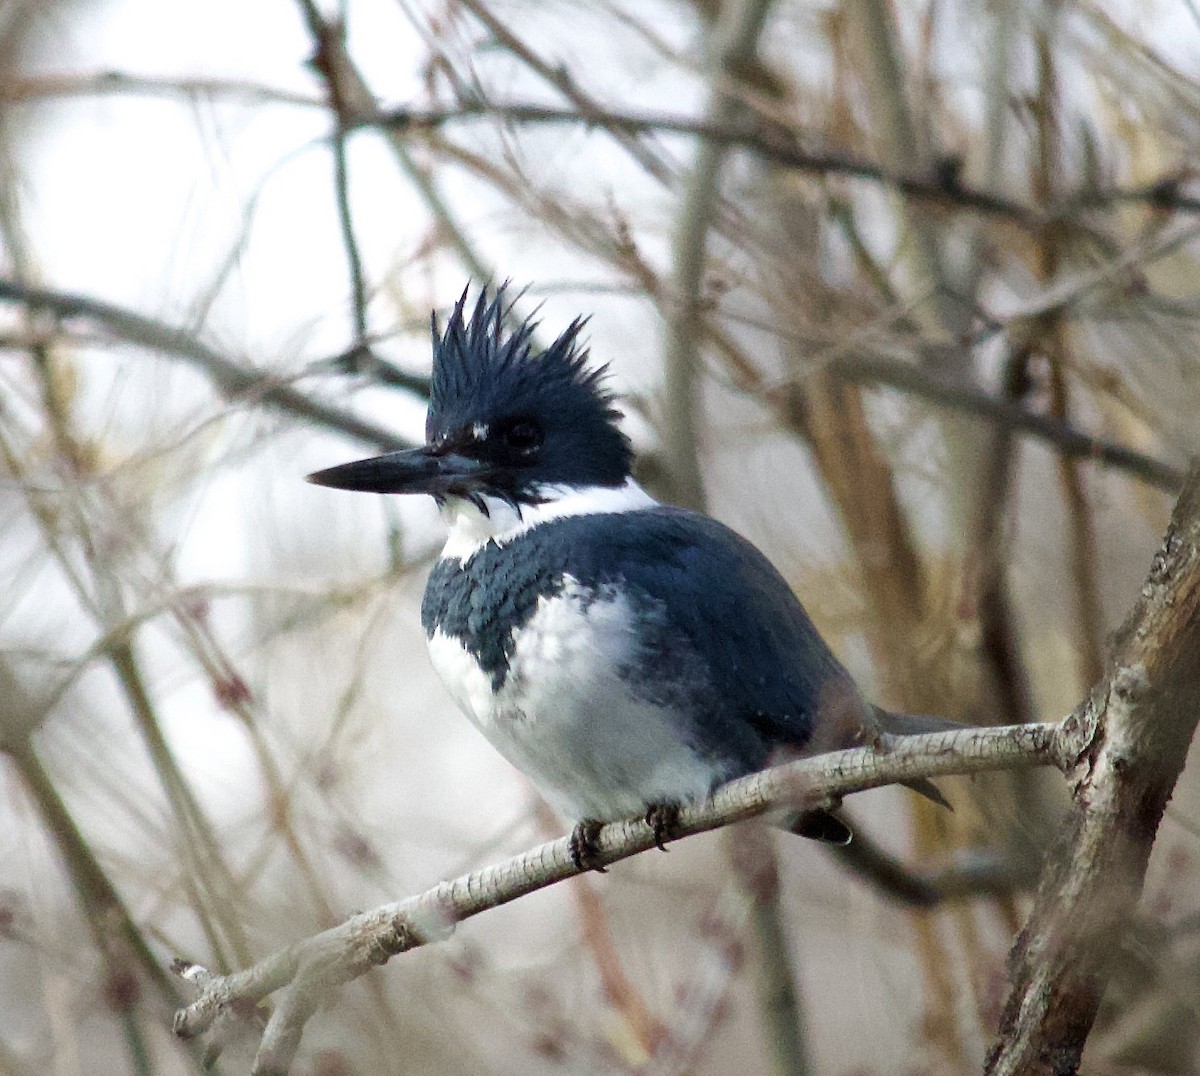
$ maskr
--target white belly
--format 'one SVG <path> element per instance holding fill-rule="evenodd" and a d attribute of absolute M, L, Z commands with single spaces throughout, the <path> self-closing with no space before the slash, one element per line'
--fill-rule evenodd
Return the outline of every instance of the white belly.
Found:
<path fill-rule="evenodd" d="M 432 663 L 457 703 L 497 748 L 536 783 L 548 800 L 568 817 L 609 820 L 642 814 L 649 804 L 695 799 L 707 794 L 720 775 L 712 763 L 701 759 L 687 746 L 682 730 L 687 717 L 637 696 L 622 675 L 633 652 L 629 610 L 620 596 L 610 589 L 588 594 L 571 580 L 556 596 L 539 599 L 535 612 L 517 636 L 503 685 L 494 693 L 491 678 L 458 641 L 437 631 L 428 641 Z"/>

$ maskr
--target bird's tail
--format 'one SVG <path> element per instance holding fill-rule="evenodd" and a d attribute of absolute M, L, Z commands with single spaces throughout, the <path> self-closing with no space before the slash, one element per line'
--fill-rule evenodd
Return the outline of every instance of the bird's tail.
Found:
<path fill-rule="evenodd" d="M 872 708 L 883 732 L 894 735 L 913 735 L 956 730 L 966 727 L 962 723 L 945 718 L 930 715 L 893 712 L 877 706 Z"/>
<path fill-rule="evenodd" d="M 848 824 L 835 811 L 818 810 L 792 813 L 778 823 L 791 833 L 828 844 L 846 845 L 851 842 L 853 834 Z M 872 707 L 880 730 L 886 734 L 900 736 L 949 731 L 966 727 L 961 723 L 935 716 L 892 712 L 878 707 Z M 901 783 L 942 807 L 953 810 L 952 806 L 929 779 L 920 778 Z"/>
<path fill-rule="evenodd" d="M 873 708 L 880 728 L 887 734 L 904 736 L 949 731 L 965 727 L 962 723 L 931 715 L 913 714 L 892 712 L 876 706 Z M 920 778 L 910 781 L 901 782 L 907 787 L 939 805 L 951 810 L 952 806 L 929 779 Z"/>

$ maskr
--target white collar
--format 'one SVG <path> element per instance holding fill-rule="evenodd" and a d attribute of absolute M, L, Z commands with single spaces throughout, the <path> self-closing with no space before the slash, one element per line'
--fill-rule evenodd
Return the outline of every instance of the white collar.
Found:
<path fill-rule="evenodd" d="M 576 487 L 548 485 L 537 491 L 542 503 L 514 507 L 511 503 L 496 497 L 482 497 L 487 509 L 486 514 L 464 497 L 447 497 L 440 512 L 450 531 L 440 557 L 464 562 L 490 541 L 503 545 L 543 523 L 571 516 L 628 512 L 654 507 L 658 503 L 631 477 L 620 487 Z"/>

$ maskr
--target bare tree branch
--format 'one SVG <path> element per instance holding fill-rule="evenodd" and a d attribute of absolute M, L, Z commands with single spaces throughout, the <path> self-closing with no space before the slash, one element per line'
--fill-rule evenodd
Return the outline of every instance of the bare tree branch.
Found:
<path fill-rule="evenodd" d="M 947 159 L 933 174 L 910 174 L 893 170 L 851 152 L 813 149 L 802 145 L 786 127 L 757 120 L 723 124 L 664 113 L 556 107 L 519 102 L 468 101 L 447 108 L 433 109 L 398 108 L 357 116 L 354 126 L 379 126 L 394 130 L 422 130 L 488 116 L 520 124 L 576 124 L 609 132 L 683 134 L 747 149 L 769 160 L 815 175 L 836 175 L 878 183 L 915 198 L 999 218 L 1025 230 L 1041 230 L 1049 222 L 1074 218 L 1086 211 L 1131 204 L 1186 214 L 1200 214 L 1200 196 L 1186 192 L 1187 175 L 1174 168 L 1153 181 L 1133 186 L 1085 187 L 1064 195 L 1052 205 L 1042 209 L 963 182 L 955 161 Z"/>
<path fill-rule="evenodd" d="M 1000 427 L 1045 441 L 1065 457 L 1091 459 L 1103 465 L 1122 470 L 1166 491 L 1175 492 L 1183 485 L 1183 469 L 1113 441 L 1086 433 L 1062 418 L 1032 411 L 1008 399 L 989 395 L 969 386 L 959 384 L 917 366 L 864 354 L 838 356 L 825 367 L 834 377 L 866 384 L 883 385 L 918 396 L 938 405 L 992 421 Z"/>
<path fill-rule="evenodd" d="M 287 987 L 287 994 L 269 1020 L 255 1073 L 284 1072 L 298 1044 L 300 1027 L 331 990 L 406 951 L 443 938 L 456 923 L 578 874 L 567 837 L 440 885 L 422 894 L 354 916 L 339 926 L 302 941 L 242 971 L 219 977 L 184 961 L 176 969 L 200 988 L 200 997 L 175 1015 L 175 1033 L 190 1038 L 207 1031 L 224 1012 L 249 1011 L 266 996 Z M 820 805 L 854 792 L 899 781 L 1035 765 L 1071 766 L 1082 748 L 1080 725 L 1074 714 L 1060 723 L 963 729 L 923 736 L 897 737 L 876 748 L 861 748 L 816 756 L 739 779 L 721 788 L 711 799 L 682 808 L 673 839 L 714 829 L 785 806 Z M 598 834 L 596 866 L 606 866 L 655 847 L 655 833 L 643 820 L 607 824 Z"/>
<path fill-rule="evenodd" d="M 463 264 L 478 282 L 491 282 L 495 276 L 490 265 L 485 263 L 462 228 L 431 174 L 414 160 L 403 137 L 403 131 L 394 127 L 388 131 L 386 141 L 400 167 L 417 190 Z M 297 0 L 298 7 L 318 52 L 324 49 L 323 60 L 332 79 L 337 83 L 347 117 L 374 111 L 376 106 L 372 90 L 345 46 L 345 42 L 330 34 L 328 24 L 314 0 Z M 353 127 L 348 123 L 339 123 L 339 137 L 345 137 Z"/>
<path fill-rule="evenodd" d="M 718 204 L 721 169 L 729 147 L 720 141 L 700 140 L 682 194 L 672 240 L 671 279 L 665 295 L 666 337 L 663 360 L 663 450 L 674 501 L 699 510 L 705 500 L 699 461 L 697 423 L 700 344 L 704 332 L 700 303 L 705 272 L 710 224 Z M 723 5 L 710 34 L 708 121 L 721 128 L 741 117 L 745 109 L 736 87 L 756 55 L 759 38 L 770 7 L 769 0 L 740 0 Z"/>
<path fill-rule="evenodd" d="M 660 113 L 605 109 L 577 88 L 569 95 L 570 76 L 539 62 L 562 81 L 560 88 L 577 107 L 573 108 L 518 102 L 468 101 L 444 108 L 396 108 L 358 114 L 348 128 L 378 126 L 398 132 L 436 128 L 489 116 L 520 124 L 580 124 L 612 133 L 653 174 L 666 179 L 663 162 L 651 162 L 626 141 L 628 135 L 684 134 L 740 146 L 776 162 L 814 174 L 840 175 L 889 185 L 907 195 L 1008 220 L 1021 228 L 1040 229 L 1051 219 L 1065 219 L 1090 210 L 1130 204 L 1187 214 L 1200 214 L 1200 195 L 1188 192 L 1189 175 L 1183 167 L 1171 168 L 1155 179 L 1129 186 L 1089 186 L 1065 195 L 1044 210 L 963 182 L 954 159 L 947 159 L 933 176 L 896 173 L 872 161 L 849 152 L 821 151 L 803 147 L 785 127 L 757 122 L 719 127 L 703 120 Z M 59 97 L 138 93 L 157 96 L 230 98 L 311 108 L 323 107 L 317 97 L 246 81 L 220 79 L 154 78 L 121 71 L 99 71 L 91 73 L 48 74 L 13 79 L 0 83 L 0 101 L 24 104 Z M 497 34 L 495 22 L 487 27 L 506 48 L 509 42 Z M 531 56 L 520 57 L 533 66 Z M 467 4 L 475 14 L 477 4 Z"/>
<path fill-rule="evenodd" d="M 1164 809 L 1182 769 L 1200 714 L 1200 516 L 1200 468 L 1192 470 L 1135 608 L 1120 630 L 1106 677 L 1079 712 L 1080 730 L 1085 734 L 1074 786 L 1074 812 L 1050 858 L 1028 920 L 1012 953 L 1013 985 L 987 1069 L 990 1074 L 1077 1072 L 1082 1052 L 1126 930 L 1140 898 L 1150 853 Z"/>
<path fill-rule="evenodd" d="M 488 6 L 479 0 L 463 0 L 463 6 L 485 26 L 496 42 L 520 60 L 573 104 L 582 117 L 605 114 L 604 108 L 581 88 L 565 67 L 550 63 L 536 52 L 527 42 L 497 18 Z M 651 132 L 623 129 L 612 129 L 613 136 L 631 157 L 659 182 L 669 186 L 672 176 L 670 163 L 652 147 L 638 138 Z"/>
<path fill-rule="evenodd" d="M 231 400 L 245 400 L 305 419 L 386 451 L 404 447 L 406 442 L 396 434 L 333 405 L 318 401 L 268 375 L 241 366 L 188 332 L 100 299 L 28 285 L 11 278 L 0 278 L 0 301 L 15 302 L 31 309 L 41 309 L 63 320 L 81 319 L 99 324 L 119 338 L 146 348 L 171 354 L 195 367 L 208 377 L 220 394 Z"/>
<path fill-rule="evenodd" d="M 345 26 L 338 22 L 319 22 L 313 25 L 313 32 L 316 37 L 316 50 L 310 64 L 325 81 L 330 106 L 336 125 L 332 146 L 334 173 L 335 203 L 345 251 L 351 287 L 352 318 L 356 348 L 367 349 L 367 289 L 361 255 L 355 233 L 350 203 L 346 124 L 350 111 L 350 102 L 340 74 L 346 65 L 338 63 L 344 49 Z"/>
<path fill-rule="evenodd" d="M 190 99 L 203 98 L 241 101 L 247 105 L 266 104 L 281 104 L 314 109 L 323 107 L 322 101 L 317 97 L 247 80 L 191 77 L 165 78 L 115 70 L 98 70 L 90 72 L 61 72 L 9 77 L 0 80 L 0 100 L 8 104 L 25 104 L 57 99 L 92 96 L 141 94 L 145 96 Z"/>
<path fill-rule="evenodd" d="M 862 827 L 854 825 L 854 840 L 848 845 L 831 849 L 834 859 L 850 872 L 889 899 L 913 908 L 931 908 L 948 901 L 984 896 L 1005 898 L 1020 890 L 1031 888 L 1036 878 L 1018 872 L 1016 865 L 997 855 L 972 852 L 939 869 L 910 868 L 890 852 L 876 843 Z"/>

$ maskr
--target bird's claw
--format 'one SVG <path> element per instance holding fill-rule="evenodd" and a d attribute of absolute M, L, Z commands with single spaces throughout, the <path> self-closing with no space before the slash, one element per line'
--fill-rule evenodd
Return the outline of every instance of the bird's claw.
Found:
<path fill-rule="evenodd" d="M 592 819 L 585 819 L 578 822 L 571 832 L 569 849 L 572 861 L 578 871 L 594 870 L 599 873 L 607 873 L 606 868 L 599 863 L 600 851 L 597 838 L 605 823 Z"/>
<path fill-rule="evenodd" d="M 647 810 L 644 819 L 647 825 L 652 829 L 655 844 L 661 851 L 666 851 L 665 842 L 673 838 L 678 822 L 680 807 L 676 804 L 664 803 L 650 805 Z"/>

